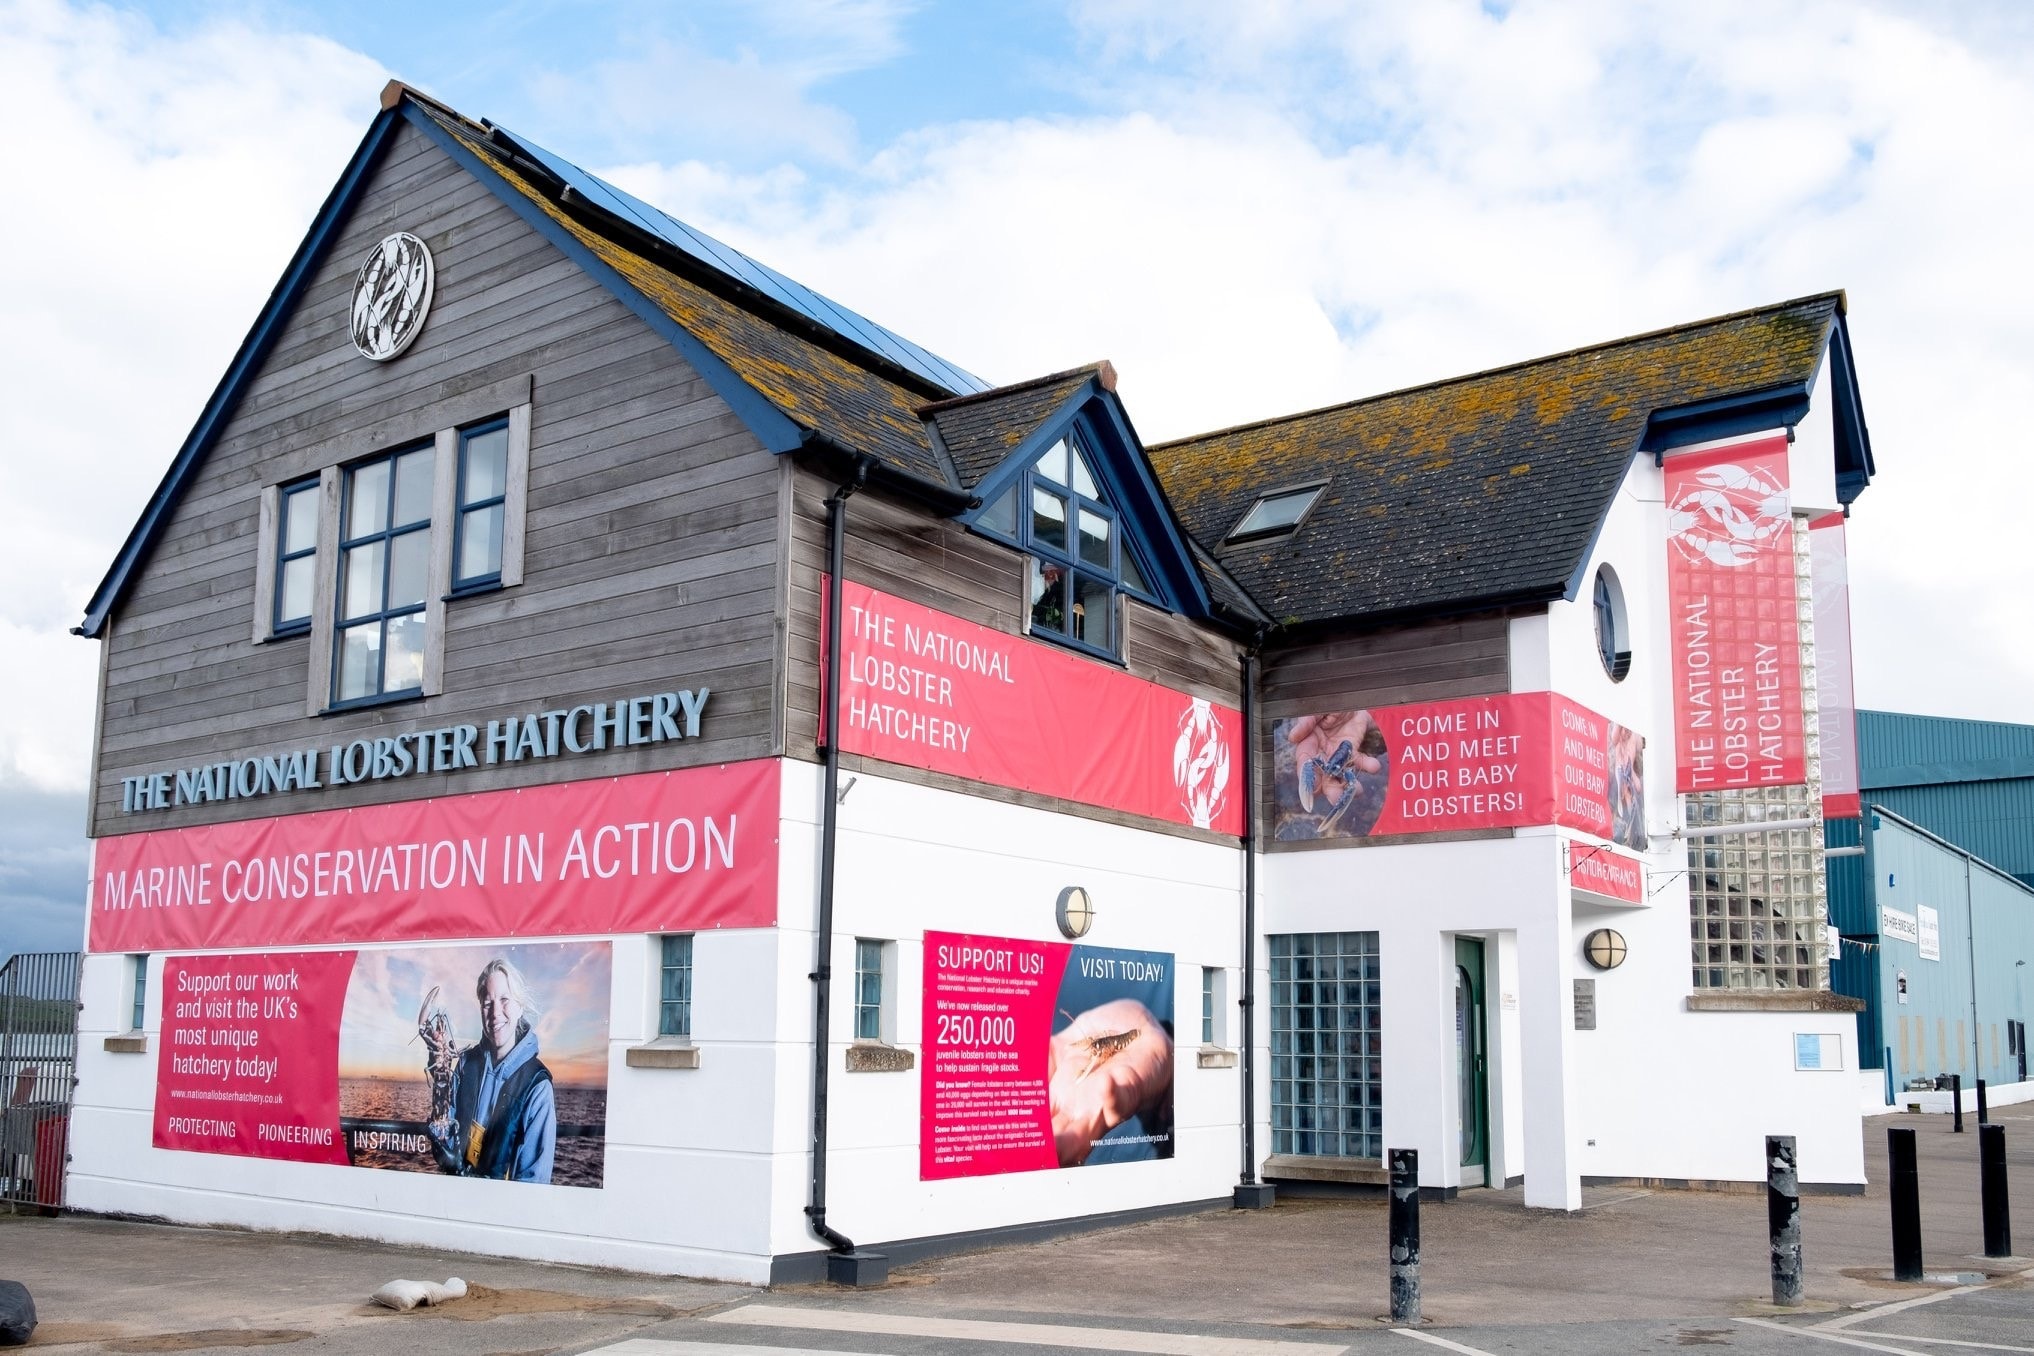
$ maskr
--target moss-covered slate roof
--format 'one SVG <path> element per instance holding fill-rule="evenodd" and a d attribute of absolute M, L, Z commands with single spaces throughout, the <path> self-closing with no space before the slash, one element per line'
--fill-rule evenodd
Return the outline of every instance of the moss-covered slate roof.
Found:
<path fill-rule="evenodd" d="M 1148 452 L 1180 518 L 1266 611 L 1283 623 L 1359 618 L 1561 597 L 1582 563 L 1600 521 L 1656 411 L 1813 380 L 1844 300 L 1830 292 L 1358 401 L 1153 446 Z M 1258 497 L 1283 487 L 1328 481 L 1323 496 L 1295 534 L 1224 549 L 1219 545 Z"/>
<path fill-rule="evenodd" d="M 923 407 L 920 412 L 934 424 L 963 486 L 971 489 L 998 466 L 1045 420 L 1090 382 L 1100 381 L 1105 389 L 1113 387 L 1115 377 L 1104 362 L 985 392 L 959 397 Z"/>

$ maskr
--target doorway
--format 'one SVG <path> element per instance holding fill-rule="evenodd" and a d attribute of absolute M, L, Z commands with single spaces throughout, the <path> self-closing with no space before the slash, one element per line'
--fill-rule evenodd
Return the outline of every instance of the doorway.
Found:
<path fill-rule="evenodd" d="M 1462 1175 L 1463 1185 L 1489 1185 L 1488 1148 L 1487 1027 L 1485 1005 L 1484 942 L 1477 937 L 1455 938 L 1455 999 L 1456 1053 Z"/>

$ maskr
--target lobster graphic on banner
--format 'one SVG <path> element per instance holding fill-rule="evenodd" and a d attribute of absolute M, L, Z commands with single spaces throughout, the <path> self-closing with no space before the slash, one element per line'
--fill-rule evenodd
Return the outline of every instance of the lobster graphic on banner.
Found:
<path fill-rule="evenodd" d="M 1664 463 L 1671 654 L 1676 718 L 1676 790 L 1681 792 L 1803 784 L 1808 774 L 1795 542 L 1786 438 L 1769 438 L 1670 457 Z"/>

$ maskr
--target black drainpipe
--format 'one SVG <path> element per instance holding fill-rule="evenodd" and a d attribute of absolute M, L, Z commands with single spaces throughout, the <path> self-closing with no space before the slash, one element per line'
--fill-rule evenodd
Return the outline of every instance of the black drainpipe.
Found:
<path fill-rule="evenodd" d="M 1260 626 L 1244 655 L 1242 668 L 1243 771 L 1241 785 L 1245 809 L 1243 843 L 1244 857 L 1244 934 L 1241 1006 L 1242 1160 L 1240 1181 L 1233 1202 L 1240 1208 L 1263 1208 L 1273 1204 L 1273 1187 L 1257 1181 L 1254 1131 L 1256 867 L 1258 807 L 1256 781 L 1258 664 L 1267 629 Z"/>
<path fill-rule="evenodd" d="M 815 969 L 809 977 L 815 984 L 813 1090 L 810 1192 L 805 1212 L 812 1231 L 840 1255 L 854 1252 L 854 1242 L 826 1224 L 826 1201 L 830 996 L 839 776 L 840 656 L 846 502 L 866 480 L 870 464 L 864 459 L 856 461 L 853 475 L 828 498 L 828 588 L 823 680 L 824 728 L 820 882 Z"/>

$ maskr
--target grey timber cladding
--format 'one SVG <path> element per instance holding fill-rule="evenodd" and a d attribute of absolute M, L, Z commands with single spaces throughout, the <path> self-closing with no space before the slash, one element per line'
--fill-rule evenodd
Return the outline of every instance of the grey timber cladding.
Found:
<path fill-rule="evenodd" d="M 1012 634 L 1022 634 L 1023 555 L 919 509 L 866 490 L 851 497 L 844 553 L 847 579 L 975 623 Z M 791 482 L 784 748 L 788 756 L 815 760 L 820 690 L 820 592 L 827 556 L 827 500 L 836 483 L 802 465 L 793 470 Z M 1241 701 L 1240 649 L 1235 643 L 1180 616 L 1125 599 L 1123 668 L 1140 677 L 1233 707 Z M 963 781 L 943 774 L 867 760 L 869 768 L 899 779 L 1060 812 L 1219 842 L 1233 842 L 1218 835 L 1026 792 Z M 844 754 L 843 767 L 861 768 L 864 760 Z"/>
<path fill-rule="evenodd" d="M 780 465 L 672 348 L 413 128 L 399 130 L 351 217 L 116 613 L 104 644 L 103 700 L 90 831 L 97 835 L 771 755 L 780 748 L 771 695 L 780 688 L 776 601 Z M 251 644 L 248 623 L 256 587 L 258 510 L 263 487 L 378 449 L 433 421 L 500 413 L 464 407 L 517 384 L 533 391 L 524 584 L 447 604 L 442 695 L 311 719 L 305 713 L 308 638 Z M 699 740 L 163 812 L 122 814 L 121 777 L 263 753 L 662 690 L 703 685 L 713 690 Z M 418 233 L 437 257 L 437 296 L 422 337 L 399 361 L 374 365 L 355 355 L 347 333 L 352 277 L 368 247 L 396 228 Z"/>

